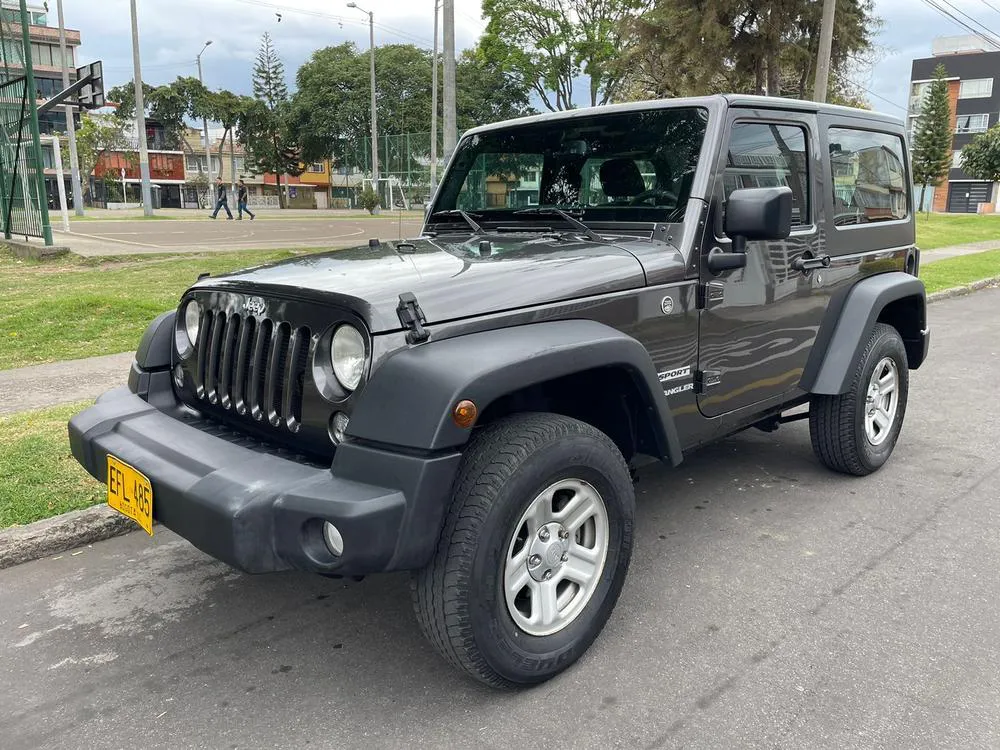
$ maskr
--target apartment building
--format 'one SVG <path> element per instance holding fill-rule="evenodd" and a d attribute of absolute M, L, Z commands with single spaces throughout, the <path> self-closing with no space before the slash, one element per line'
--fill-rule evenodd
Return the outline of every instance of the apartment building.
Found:
<path fill-rule="evenodd" d="M 960 150 L 975 137 L 1000 121 L 1000 51 L 992 48 L 979 36 L 938 37 L 932 44 L 932 56 L 912 61 L 907 124 L 912 142 L 923 99 L 926 94 L 936 67 L 940 64 L 946 67 L 952 118 L 953 142 L 953 161 L 947 182 L 934 190 L 932 205 L 933 211 L 963 213 L 975 213 L 995 205 L 998 198 L 998 186 L 991 182 L 972 179 L 960 169 Z"/>
<path fill-rule="evenodd" d="M 45 4 L 27 3 L 30 52 L 38 100 L 45 101 L 63 90 L 63 62 L 59 40 L 59 34 L 54 13 L 50 15 Z M 0 62 L 8 76 L 23 75 L 21 41 L 18 37 L 3 39 Z M 42 152 L 46 189 L 50 205 L 59 199 L 52 144 L 43 137 Z M 67 128 L 64 108 L 60 107 L 39 116 L 39 129 L 42 136 L 65 132 Z M 15 0 L 0 0 L 0 19 L 11 34 L 20 34 L 20 4 Z M 76 80 L 76 52 L 82 39 L 78 30 L 65 29 L 66 49 L 65 65 L 70 71 L 70 83 Z M 72 191 L 67 168 L 64 178 L 68 200 L 72 206 Z"/>

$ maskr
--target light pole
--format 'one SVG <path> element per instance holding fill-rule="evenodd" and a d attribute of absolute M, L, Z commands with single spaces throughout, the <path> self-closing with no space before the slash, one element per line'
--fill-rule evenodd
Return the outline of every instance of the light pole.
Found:
<path fill-rule="evenodd" d="M 378 190 L 379 171 L 378 158 L 377 127 L 376 100 L 375 61 L 374 31 L 373 12 L 364 10 L 354 2 L 348 2 L 347 7 L 356 9 L 368 15 L 369 19 L 370 41 L 370 77 L 371 99 L 371 129 L 372 151 L 372 165 L 373 185 L 376 191 Z"/>
<path fill-rule="evenodd" d="M 431 198 L 436 190 L 437 182 L 437 131 L 438 97 L 438 13 L 440 6 L 440 0 L 434 0 L 434 23 L 432 67 L 432 112 L 431 116 L 430 177 Z"/>
<path fill-rule="evenodd" d="M 134 93 L 140 157 L 141 194 L 143 205 L 144 216 L 153 216 L 153 211 L 145 119 L 139 45 L 136 0 L 131 0 L 130 4 L 134 73 Z"/>
<path fill-rule="evenodd" d="M 205 144 L 206 161 L 209 187 L 209 195 L 211 195 L 212 188 L 212 177 L 211 154 L 207 123 L 207 119 L 203 117 L 203 136 Z M 197 63 L 199 82 L 203 83 L 201 60 L 202 55 L 208 47 L 213 43 L 212 40 L 208 40 L 196 57 Z"/>
<path fill-rule="evenodd" d="M 66 105 L 64 109 L 66 119 L 69 148 L 72 194 L 75 214 L 79 216 L 84 215 L 81 179 L 79 168 L 75 129 L 75 117 L 73 105 Z M 69 77 L 69 71 L 72 61 L 68 61 L 62 0 L 57 0 L 57 6 L 62 74 L 63 89 L 68 88 L 70 84 Z"/>

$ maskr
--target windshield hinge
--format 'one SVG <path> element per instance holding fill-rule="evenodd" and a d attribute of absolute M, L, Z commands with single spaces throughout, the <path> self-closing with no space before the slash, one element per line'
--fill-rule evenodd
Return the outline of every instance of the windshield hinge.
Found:
<path fill-rule="evenodd" d="M 430 337 L 430 332 L 423 327 L 426 322 L 425 316 L 414 294 L 410 292 L 399 294 L 399 304 L 397 308 L 397 314 L 401 324 L 407 330 L 406 337 L 407 344 L 417 344 L 427 341 Z"/>

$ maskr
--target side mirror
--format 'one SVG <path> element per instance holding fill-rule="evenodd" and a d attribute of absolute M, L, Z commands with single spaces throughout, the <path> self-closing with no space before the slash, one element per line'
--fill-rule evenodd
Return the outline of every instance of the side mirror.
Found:
<path fill-rule="evenodd" d="M 786 186 L 778 187 L 737 189 L 731 193 L 727 202 L 724 226 L 725 233 L 733 240 L 733 253 L 744 253 L 747 240 L 777 240 L 786 238 L 790 234 L 792 215 L 792 190 Z"/>

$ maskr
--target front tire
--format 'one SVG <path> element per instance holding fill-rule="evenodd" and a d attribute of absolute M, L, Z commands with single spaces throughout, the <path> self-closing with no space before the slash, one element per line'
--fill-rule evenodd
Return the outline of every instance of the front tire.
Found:
<path fill-rule="evenodd" d="M 815 455 L 828 467 L 839 472 L 859 476 L 871 474 L 887 461 L 896 444 L 905 414 L 908 392 L 908 366 L 905 348 L 899 333 L 889 325 L 877 323 L 857 365 L 850 387 L 846 393 L 833 396 L 813 396 L 810 407 L 810 434 Z"/>
<path fill-rule="evenodd" d="M 495 688 L 540 684 L 568 667 L 585 652 L 604 626 L 620 594 L 629 565 L 633 540 L 634 494 L 627 464 L 611 439 L 586 423 L 554 414 L 527 414 L 510 417 L 478 429 L 471 439 L 455 482 L 450 506 L 433 560 L 412 578 L 411 588 L 416 616 L 426 637 L 450 663 Z"/>

